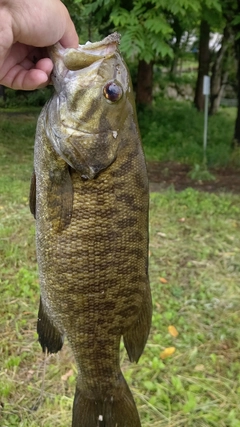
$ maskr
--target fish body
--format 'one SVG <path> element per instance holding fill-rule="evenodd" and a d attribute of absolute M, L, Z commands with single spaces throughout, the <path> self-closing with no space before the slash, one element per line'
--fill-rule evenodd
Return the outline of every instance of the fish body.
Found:
<path fill-rule="evenodd" d="M 73 410 L 72 427 L 137 427 L 141 425 L 133 398 L 120 369 L 119 352 L 120 341 L 122 336 L 130 361 L 138 361 L 148 337 L 151 321 L 151 297 L 148 278 L 148 179 L 135 110 L 134 97 L 128 70 L 117 48 L 119 36 L 115 33 L 97 43 L 88 43 L 76 49 L 64 49 L 58 44 L 49 51 L 54 63 L 53 78 L 55 93 L 40 115 L 36 132 L 34 170 L 30 194 L 30 208 L 36 219 L 36 235 L 41 295 L 37 327 L 40 342 L 44 351 L 58 352 L 63 344 L 63 335 L 67 337 L 76 360 L 78 375 Z"/>

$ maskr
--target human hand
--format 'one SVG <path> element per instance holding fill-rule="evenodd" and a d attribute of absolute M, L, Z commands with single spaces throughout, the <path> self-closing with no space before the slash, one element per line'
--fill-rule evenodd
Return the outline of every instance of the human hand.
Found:
<path fill-rule="evenodd" d="M 4 85 L 13 89 L 32 90 L 46 86 L 49 82 L 53 64 L 47 53 L 46 47 L 54 44 L 59 41 L 65 47 L 78 48 L 78 37 L 73 23 L 66 8 L 60 0 L 0 0 L 0 84 Z"/>

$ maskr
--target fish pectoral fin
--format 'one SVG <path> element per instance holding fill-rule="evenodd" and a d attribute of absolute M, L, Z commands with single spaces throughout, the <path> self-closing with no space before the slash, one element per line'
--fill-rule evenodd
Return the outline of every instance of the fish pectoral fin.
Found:
<path fill-rule="evenodd" d="M 138 362 L 139 359 L 144 349 L 150 331 L 152 314 L 152 306 L 151 293 L 149 283 L 146 283 L 146 287 L 143 299 L 143 302 L 141 307 L 139 316 L 136 321 L 132 326 L 123 336 L 124 344 L 128 354 L 129 360 L 132 362 Z"/>
<path fill-rule="evenodd" d="M 62 231 L 70 225 L 71 221 L 73 205 L 73 189 L 72 180 L 70 172 L 70 168 L 65 162 L 64 168 L 58 170 L 58 174 L 51 172 L 50 183 L 50 188 L 48 194 L 48 198 L 47 202 L 49 210 L 49 219 L 58 232 Z"/>
<path fill-rule="evenodd" d="M 56 353 L 62 349 L 63 343 L 63 334 L 58 330 L 49 317 L 46 312 L 43 305 L 41 297 L 40 296 L 40 300 L 38 316 L 37 327 L 38 339 L 41 345 L 43 352 L 47 351 L 49 353 Z"/>
<path fill-rule="evenodd" d="M 31 180 L 30 186 L 29 203 L 30 211 L 36 220 L 36 177 L 34 169 L 32 175 Z"/>

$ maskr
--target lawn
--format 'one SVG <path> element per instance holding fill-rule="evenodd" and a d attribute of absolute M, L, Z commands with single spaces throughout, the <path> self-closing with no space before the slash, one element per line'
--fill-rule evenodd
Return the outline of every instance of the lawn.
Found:
<path fill-rule="evenodd" d="M 124 348 L 121 353 L 122 368 L 136 400 L 143 427 L 240 427 L 240 291 L 239 287 L 240 265 L 240 195 L 200 193 L 190 188 L 181 193 L 171 188 L 163 192 L 151 194 L 150 213 L 150 276 L 153 298 L 153 325 L 145 351 L 137 365 L 128 363 Z M 33 157 L 33 139 L 37 114 L 2 116 L 0 123 L 0 261 L 1 265 L 0 282 L 1 303 L 0 308 L 0 421 L 1 427 L 70 427 L 72 401 L 75 387 L 76 368 L 67 342 L 60 354 L 48 356 L 45 361 L 37 341 L 36 326 L 39 292 L 34 236 L 34 221 L 28 209 L 28 196 Z M 164 141 L 156 139 L 155 144 L 162 154 L 167 151 Z M 172 117 L 174 132 L 176 122 L 180 127 L 184 114 L 183 110 L 177 117 Z M 229 138 L 234 119 L 230 112 L 226 117 Z M 181 137 L 185 142 L 190 137 L 195 140 L 183 126 Z M 170 110 L 166 102 L 161 108 L 169 115 L 173 114 L 174 104 Z M 188 158 L 190 163 L 197 156 L 191 147 Z M 216 132 L 212 145 L 217 144 L 220 131 Z M 149 126 L 143 134 L 143 138 L 153 129 Z M 152 158 L 145 142 L 148 159 Z M 226 131 L 224 126 L 221 133 L 224 137 Z M 177 103 L 176 112 L 181 109 Z M 224 119 L 220 115 L 219 124 Z M 183 109 L 190 108 L 184 104 Z"/>
<path fill-rule="evenodd" d="M 166 161 L 177 161 L 190 164 L 190 165 L 201 164 L 203 160 L 203 141 L 204 115 L 193 108 L 191 102 L 179 102 L 158 98 L 152 108 L 147 108 L 139 112 L 139 123 L 142 135 L 143 142 L 147 159 L 151 160 Z M 233 161 L 240 167 L 240 155 L 236 160 L 236 153 L 233 154 L 231 146 L 233 139 L 235 121 L 237 112 L 236 108 L 220 108 L 219 112 L 215 115 L 209 117 L 208 124 L 207 153 L 207 163 L 209 167 L 225 166 Z"/>

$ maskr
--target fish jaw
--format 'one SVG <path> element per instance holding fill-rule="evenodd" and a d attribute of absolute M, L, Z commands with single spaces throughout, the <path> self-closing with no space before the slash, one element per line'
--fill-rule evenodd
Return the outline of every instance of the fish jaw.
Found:
<path fill-rule="evenodd" d="M 46 126 L 47 134 L 49 140 L 54 142 L 54 146 L 55 150 L 59 155 L 69 166 L 78 171 L 83 179 L 92 179 L 102 170 L 111 165 L 115 159 L 119 143 L 117 139 L 118 131 L 111 131 L 93 134 L 89 133 L 85 133 L 68 127 L 60 129 L 56 129 L 50 126 Z M 99 152 L 98 148 L 101 144 L 101 151 Z"/>
<path fill-rule="evenodd" d="M 91 179 L 102 170 L 108 167 L 116 158 L 119 146 L 122 142 L 121 135 L 121 130 L 126 126 L 126 122 L 135 115 L 133 92 L 127 68 L 117 48 L 119 37 L 116 33 L 97 43 L 89 43 L 76 49 L 65 49 L 59 44 L 54 46 L 50 54 L 55 64 L 52 78 L 56 93 L 50 101 L 47 108 L 46 123 L 46 131 L 49 139 L 56 152 L 72 167 L 79 172 L 81 176 L 87 179 Z"/>
<path fill-rule="evenodd" d="M 64 49 L 59 42 L 52 46 L 48 49 L 50 57 L 53 61 L 55 66 L 56 74 L 58 75 L 62 73 L 64 68 L 63 65 L 69 70 L 79 70 L 86 67 L 91 65 L 97 60 L 109 57 L 116 51 L 117 47 L 120 42 L 120 34 L 116 33 L 111 34 L 101 41 L 93 43 L 88 42 L 84 45 L 79 45 L 77 49 L 71 48 Z M 55 76 L 53 73 L 53 83 Z"/>

